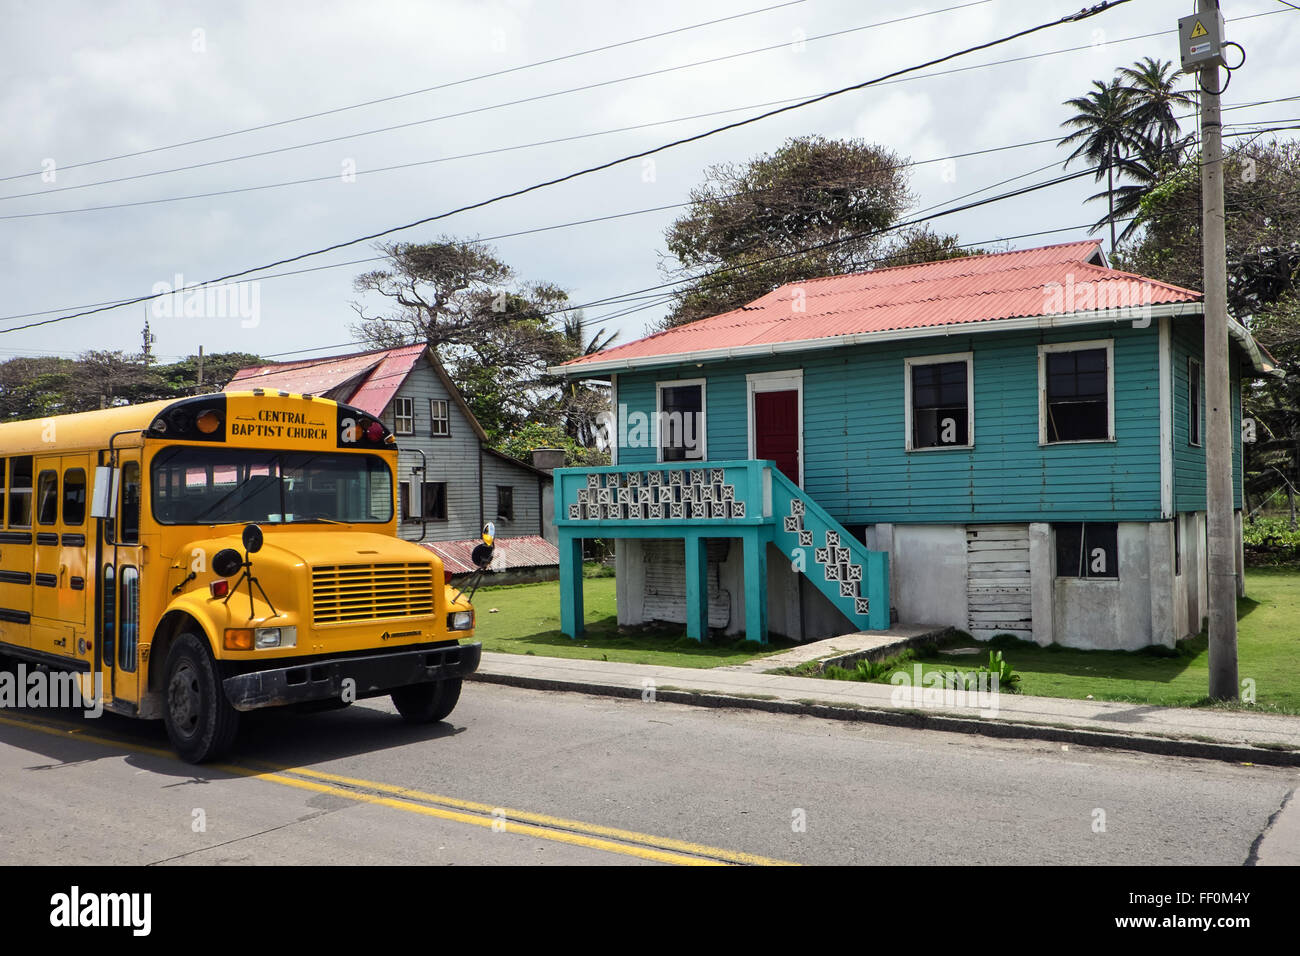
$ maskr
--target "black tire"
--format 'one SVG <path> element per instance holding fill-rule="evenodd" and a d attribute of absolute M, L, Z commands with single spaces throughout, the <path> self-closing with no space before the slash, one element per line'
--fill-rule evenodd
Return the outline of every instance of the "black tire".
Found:
<path fill-rule="evenodd" d="M 228 752 L 238 731 L 240 714 L 229 702 L 220 681 L 215 662 L 205 640 L 191 633 L 184 633 L 175 640 L 168 654 L 165 667 L 164 723 L 172 746 L 184 761 L 197 764 L 217 758 Z"/>
<path fill-rule="evenodd" d="M 390 696 L 400 715 L 409 723 L 421 724 L 438 722 L 444 719 L 454 710 L 461 692 L 462 680 L 458 678 L 407 686 L 394 690 Z"/>

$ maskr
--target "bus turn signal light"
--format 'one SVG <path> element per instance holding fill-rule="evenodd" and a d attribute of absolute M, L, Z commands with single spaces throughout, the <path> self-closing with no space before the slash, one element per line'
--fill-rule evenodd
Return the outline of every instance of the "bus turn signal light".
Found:
<path fill-rule="evenodd" d="M 212 434 L 217 431 L 221 423 L 221 419 L 217 412 L 210 409 L 198 415 L 195 424 L 199 431 L 205 434 Z"/>
<path fill-rule="evenodd" d="M 226 629 L 224 635 L 224 649 L 229 650 L 252 650 L 254 646 L 254 630 L 249 628 Z"/>

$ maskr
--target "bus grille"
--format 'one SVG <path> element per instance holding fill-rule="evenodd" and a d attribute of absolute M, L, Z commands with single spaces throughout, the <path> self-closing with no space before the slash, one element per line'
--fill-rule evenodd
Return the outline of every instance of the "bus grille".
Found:
<path fill-rule="evenodd" d="M 422 563 L 396 563 L 317 567 L 312 569 L 314 623 L 324 624 L 432 614 L 434 610 L 433 566 Z"/>

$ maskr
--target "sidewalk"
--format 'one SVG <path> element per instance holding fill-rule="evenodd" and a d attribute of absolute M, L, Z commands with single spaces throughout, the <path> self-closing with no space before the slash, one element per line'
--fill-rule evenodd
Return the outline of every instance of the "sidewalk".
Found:
<path fill-rule="evenodd" d="M 922 688 L 897 688 L 890 685 L 774 675 L 748 668 L 701 669 L 554 658 L 485 652 L 475 680 L 529 688 L 639 698 L 701 706 L 732 707 L 1004 737 L 1029 738 L 1163 754 L 1286 766 L 1300 766 L 1300 717 L 1198 708 L 1169 708 L 1147 705 L 1001 694 L 993 701 L 958 703 L 941 704 L 922 697 Z M 906 698 L 894 703 L 896 693 Z"/>

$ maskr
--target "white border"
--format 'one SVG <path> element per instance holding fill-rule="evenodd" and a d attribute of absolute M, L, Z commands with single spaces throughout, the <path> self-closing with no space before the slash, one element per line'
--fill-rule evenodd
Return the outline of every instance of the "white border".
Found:
<path fill-rule="evenodd" d="M 1171 328 L 1171 319 L 1164 317 L 1159 319 L 1158 332 L 1159 409 L 1160 469 L 1160 488 L 1161 518 L 1166 519 L 1173 517 L 1174 497 L 1173 458 L 1173 382 Z"/>
<path fill-rule="evenodd" d="M 905 435 L 905 450 L 909 452 L 924 452 L 973 449 L 975 444 L 975 415 L 973 369 L 973 351 L 968 352 L 908 357 L 904 359 Z M 913 446 L 913 429 L 912 376 L 911 371 L 914 366 L 948 363 L 962 361 L 967 364 L 967 392 L 968 442 L 964 444 L 947 444 L 918 448 Z"/>
<path fill-rule="evenodd" d="M 610 462 L 613 467 L 619 464 L 619 452 L 620 436 L 624 434 L 623 429 L 624 424 L 620 419 L 620 410 L 618 402 L 618 373 L 610 375 L 611 383 L 610 399 L 611 405 L 613 426 L 613 433 L 611 437 L 610 456 Z"/>
<path fill-rule="evenodd" d="M 393 420 L 394 424 L 393 431 L 394 435 L 405 436 L 413 436 L 415 433 L 416 421 L 414 399 L 407 397 L 396 397 L 392 400 Z M 399 418 L 397 407 L 397 402 L 402 402 L 409 403 L 410 409 L 410 415 L 405 417 L 409 417 L 410 425 L 410 429 L 406 431 L 399 431 L 397 424 Z"/>
<path fill-rule="evenodd" d="M 747 411 L 748 457 L 751 461 L 756 458 L 756 436 L 754 414 L 754 396 L 761 392 L 784 391 L 793 390 L 797 392 L 798 442 L 797 450 L 799 467 L 798 483 L 801 488 L 804 484 L 804 424 L 803 369 L 794 369 L 785 371 L 747 374 Z"/>
<path fill-rule="evenodd" d="M 1202 447 L 1202 440 L 1192 441 L 1192 424 L 1195 420 L 1196 431 L 1198 438 L 1202 437 L 1204 423 L 1202 414 L 1204 385 L 1203 380 L 1203 364 L 1190 354 L 1187 359 L 1187 378 L 1189 402 L 1188 419 L 1188 446 L 1193 447 Z M 1196 367 L 1196 402 L 1193 408 L 1191 389 L 1193 365 Z"/>
<path fill-rule="evenodd" d="M 1114 339 L 1098 339 L 1071 342 L 1044 344 L 1038 345 L 1039 436 L 1039 446 L 1115 442 L 1114 413 Z M 1051 353 L 1087 350 L 1105 347 L 1107 355 L 1107 391 L 1108 437 L 1103 439 L 1084 439 L 1047 442 L 1047 415 L 1045 355 Z"/>
<path fill-rule="evenodd" d="M 449 399 L 445 399 L 429 398 L 430 423 L 431 421 L 429 437 L 434 438 L 451 437 L 450 424 L 451 420 L 450 411 L 450 407 L 451 403 Z M 433 408 L 434 402 L 442 402 L 446 407 L 446 412 L 445 417 L 441 418 L 434 417 Z M 448 429 L 442 433 L 433 433 L 433 423 L 436 421 L 445 421 Z"/>
<path fill-rule="evenodd" d="M 698 458 L 685 458 L 685 462 L 707 461 L 707 378 L 703 378 L 656 381 L 656 402 L 652 433 L 657 462 L 664 462 L 659 432 L 660 414 L 662 410 L 662 389 L 671 388 L 698 385 L 701 389 L 701 416 L 699 442 L 700 454 Z"/>

